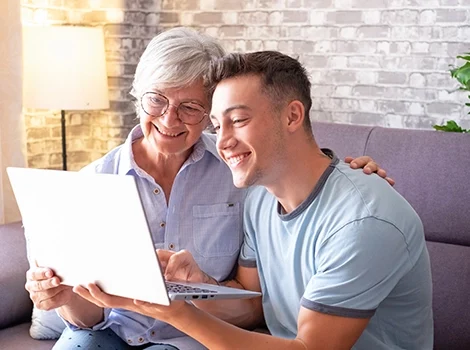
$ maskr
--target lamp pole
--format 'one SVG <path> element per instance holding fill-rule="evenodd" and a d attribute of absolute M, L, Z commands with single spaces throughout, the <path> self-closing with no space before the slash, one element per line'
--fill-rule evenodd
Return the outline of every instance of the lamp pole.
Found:
<path fill-rule="evenodd" d="M 65 112 L 62 108 L 61 113 L 61 126 L 62 146 L 62 156 L 63 170 L 67 170 L 67 161 L 66 142 L 66 127 Z"/>

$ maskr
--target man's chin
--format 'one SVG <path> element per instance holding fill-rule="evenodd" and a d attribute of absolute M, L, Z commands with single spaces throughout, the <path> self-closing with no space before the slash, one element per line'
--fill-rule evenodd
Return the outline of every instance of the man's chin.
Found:
<path fill-rule="evenodd" d="M 233 182 L 234 186 L 238 188 L 246 188 L 252 185 L 254 184 L 250 182 L 248 178 L 244 177 L 240 177 L 233 173 L 232 172 Z"/>

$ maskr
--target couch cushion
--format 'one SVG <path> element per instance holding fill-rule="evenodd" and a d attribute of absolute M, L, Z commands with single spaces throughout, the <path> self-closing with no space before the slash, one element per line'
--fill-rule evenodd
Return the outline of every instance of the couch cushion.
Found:
<path fill-rule="evenodd" d="M 470 135 L 455 133 L 438 132 L 431 130 L 390 129 L 375 127 L 371 133 L 365 149 L 365 154 L 370 155 L 381 165 L 396 182 L 395 189 L 405 197 L 418 213 L 423 223 L 427 240 L 459 244 L 470 245 L 470 202 L 469 198 L 470 190 L 470 159 L 469 155 L 470 145 Z"/>
<path fill-rule="evenodd" d="M 12 327 L 0 330 L 0 349 L 17 350 L 24 350 L 28 349 L 41 350 L 51 350 L 55 342 L 56 341 L 44 340 L 35 340 L 30 337 L 29 333 L 30 323 L 28 322 Z"/>
<path fill-rule="evenodd" d="M 465 350 L 470 349 L 470 261 L 470 247 L 456 245 L 436 242 L 426 242 L 430 256 L 433 282 L 433 305 L 435 341 L 434 348 L 439 349 Z"/>
<path fill-rule="evenodd" d="M 315 139 L 318 145 L 323 148 L 329 148 L 333 150 L 340 159 L 344 159 L 344 157 L 349 156 L 357 157 L 363 155 L 368 137 L 373 127 L 367 126 L 360 126 L 341 124 L 337 124 L 314 121 L 312 124 L 312 128 Z"/>
<path fill-rule="evenodd" d="M 30 320 L 32 308 L 32 303 L 27 292 L 24 287 L 26 279 L 26 272 L 29 267 L 26 255 L 26 250 L 24 234 L 20 222 L 3 225 L 0 225 L 0 259 L 2 263 L 0 270 L 0 329 Z"/>

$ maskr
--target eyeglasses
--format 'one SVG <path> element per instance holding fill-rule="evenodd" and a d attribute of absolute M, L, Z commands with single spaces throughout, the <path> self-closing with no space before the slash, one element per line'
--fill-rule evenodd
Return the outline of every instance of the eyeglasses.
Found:
<path fill-rule="evenodd" d="M 181 102 L 178 106 L 170 104 L 167 97 L 157 92 L 145 92 L 141 99 L 141 106 L 144 112 L 149 115 L 155 117 L 163 116 L 167 112 L 170 105 L 175 106 L 176 108 L 178 118 L 185 124 L 190 125 L 195 125 L 200 123 L 205 117 L 208 114 L 203 106 L 196 102 Z"/>

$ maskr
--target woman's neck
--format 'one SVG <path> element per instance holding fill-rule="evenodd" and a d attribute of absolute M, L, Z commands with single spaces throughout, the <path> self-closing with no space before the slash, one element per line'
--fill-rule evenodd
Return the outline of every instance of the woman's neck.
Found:
<path fill-rule="evenodd" d="M 182 166 L 192 152 L 192 149 L 184 154 L 174 154 L 168 155 L 157 152 L 146 143 L 145 138 L 141 138 L 133 143 L 133 149 L 134 159 L 137 165 L 151 176 L 162 188 L 165 194 L 166 199 L 168 204 L 172 186 L 177 175 Z"/>

